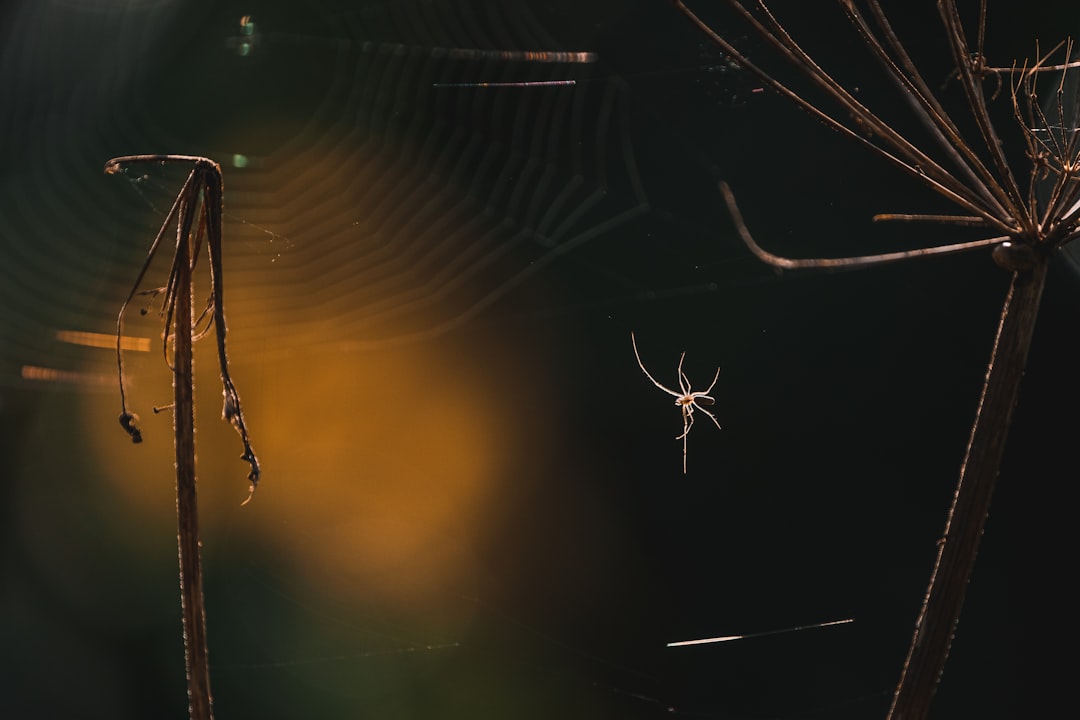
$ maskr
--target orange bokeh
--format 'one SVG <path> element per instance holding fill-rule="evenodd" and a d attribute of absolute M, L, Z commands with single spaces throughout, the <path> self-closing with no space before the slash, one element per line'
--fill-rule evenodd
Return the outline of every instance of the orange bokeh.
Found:
<path fill-rule="evenodd" d="M 473 349 L 442 341 L 354 351 L 345 346 L 314 342 L 332 329 L 312 324 L 301 337 L 290 336 L 289 351 L 274 350 L 252 360 L 234 352 L 231 367 L 263 471 L 261 483 L 251 503 L 241 509 L 247 486 L 238 436 L 220 417 L 221 398 L 213 345 L 205 340 L 196 346 L 196 430 L 201 519 L 204 542 L 213 537 L 215 553 L 227 546 L 257 547 L 280 568 L 340 599 L 387 604 L 429 622 L 431 606 L 446 587 L 467 587 L 478 572 L 472 548 L 483 541 L 496 508 L 492 493 L 508 491 L 503 484 L 525 431 L 508 419 L 501 389 L 514 384 Z M 129 401 L 142 416 L 145 443 L 133 447 L 115 420 L 119 398 L 102 394 L 86 395 L 83 420 L 118 502 L 131 503 L 133 515 L 164 529 L 174 527 L 171 416 L 147 413 L 150 404 L 167 402 L 169 374 L 159 356 L 130 361 Z M 545 412 L 542 387 L 515 389 L 515 405 L 528 402 L 531 431 Z M 463 620 L 444 618 L 429 629 L 438 633 Z M 518 378 L 535 374 L 535 367 L 513 367 Z"/>

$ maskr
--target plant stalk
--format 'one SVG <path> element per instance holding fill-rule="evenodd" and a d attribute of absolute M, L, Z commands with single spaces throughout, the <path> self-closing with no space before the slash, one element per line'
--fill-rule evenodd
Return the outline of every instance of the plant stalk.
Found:
<path fill-rule="evenodd" d="M 1048 257 L 1042 254 L 1031 271 L 1015 273 L 1005 300 L 993 349 L 959 479 L 927 590 L 888 716 L 889 720 L 922 720 L 926 718 L 946 662 L 987 518 L 1020 385 L 1028 355 L 1047 274 Z"/>
<path fill-rule="evenodd" d="M 209 676 L 205 610 L 202 585 L 201 546 L 199 539 L 196 482 L 193 392 L 192 323 L 192 252 L 190 232 L 182 232 L 177 244 L 175 264 L 177 274 L 174 337 L 174 420 L 177 491 L 178 543 L 180 573 L 180 582 L 189 706 L 190 720 L 212 720 L 213 716 Z"/>

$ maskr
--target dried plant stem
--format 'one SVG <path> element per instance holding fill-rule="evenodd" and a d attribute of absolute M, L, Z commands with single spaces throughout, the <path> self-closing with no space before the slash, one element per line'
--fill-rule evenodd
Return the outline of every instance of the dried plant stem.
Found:
<path fill-rule="evenodd" d="M 1043 254 L 1030 271 L 1015 273 L 1005 300 L 993 349 L 959 479 L 942 537 L 938 543 L 938 554 L 889 714 L 890 720 L 920 720 L 928 716 L 930 705 L 945 665 L 988 514 L 1014 408 L 1016 404 L 1046 279 L 1048 260 Z"/>
<path fill-rule="evenodd" d="M 897 253 L 847 258 L 786 258 L 769 253 L 752 240 L 725 184 L 721 188 L 742 239 L 759 259 L 778 269 L 848 269 L 993 245 L 993 262 L 1013 274 L 957 486 L 927 590 L 889 713 L 890 720 L 920 720 L 926 717 L 947 658 L 985 524 L 1033 334 L 1051 253 L 1080 237 L 1080 134 L 1074 133 L 1078 110 L 1074 96 L 1066 103 L 1066 72 L 1075 66 L 1071 42 L 1064 43 L 1064 63 L 1049 64 L 1050 53 L 1009 71 L 1013 114 L 1031 164 L 1022 173 L 1010 165 L 1002 138 L 992 120 L 983 83 L 990 74 L 1004 74 L 986 67 L 984 49 L 987 1 L 979 2 L 977 39 L 974 48 L 968 40 L 956 0 L 938 0 L 937 5 L 969 113 L 979 133 L 967 138 L 932 91 L 894 31 L 879 0 L 836 0 L 857 33 L 934 141 L 924 148 L 915 144 L 827 72 L 796 41 L 763 0 L 727 0 L 726 4 L 828 102 L 822 103 L 780 82 L 690 11 L 680 0 L 671 1 L 730 58 L 769 88 L 956 205 L 962 214 L 936 215 L 888 213 L 874 219 L 893 221 L 934 221 L 969 227 L 982 227 L 988 237 L 977 241 Z M 1060 73 L 1055 101 L 1056 112 L 1043 108 L 1036 87 L 1039 76 L 1053 68 Z M 1028 177 L 1026 190 L 1019 179 Z"/>
<path fill-rule="evenodd" d="M 259 464 L 250 442 L 241 407 L 240 398 L 229 373 L 226 347 L 222 255 L 222 224 L 223 184 L 219 165 L 208 157 L 148 154 L 112 158 L 104 165 L 106 174 L 126 174 L 128 164 L 149 163 L 157 165 L 181 163 L 193 166 L 152 243 L 134 284 L 120 310 L 117 321 L 117 362 L 121 404 L 120 423 L 135 444 L 143 441 L 136 414 L 129 412 L 125 397 L 122 349 L 124 313 L 136 295 L 158 249 L 175 222 L 177 237 L 176 248 L 166 286 L 141 293 L 153 297 L 161 295 L 165 333 L 164 354 L 169 361 L 169 341 L 174 349 L 169 364 L 174 374 L 174 422 L 177 483 L 178 538 L 181 594 L 190 720 L 212 720 L 212 698 L 210 690 L 197 506 L 193 399 L 192 344 L 215 326 L 224 403 L 222 417 L 231 423 L 241 437 L 244 452 L 241 458 L 250 464 L 248 501 L 252 497 L 260 476 Z M 193 271 L 204 237 L 209 257 L 211 293 L 204 310 L 195 318 L 192 305 Z"/>
<path fill-rule="evenodd" d="M 189 717 L 193 720 L 212 720 L 213 715 L 209 676 L 205 610 L 202 585 L 201 544 L 199 539 L 196 484 L 193 394 L 192 323 L 192 252 L 190 235 L 185 231 L 178 241 L 175 262 L 177 276 L 174 343 L 174 421 L 177 488 L 178 540 L 181 596 L 189 706 Z"/>

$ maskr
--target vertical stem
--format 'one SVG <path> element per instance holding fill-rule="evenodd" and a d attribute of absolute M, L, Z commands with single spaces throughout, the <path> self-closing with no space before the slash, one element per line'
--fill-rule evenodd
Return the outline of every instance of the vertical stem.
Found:
<path fill-rule="evenodd" d="M 189 222 L 181 224 L 181 235 L 178 239 L 175 262 L 176 272 L 176 286 L 174 348 L 174 420 L 177 484 L 178 537 L 181 594 L 190 720 L 213 720 L 207 653 L 206 624 L 204 607 L 196 490 L 192 355 L 192 252 Z M 188 198 L 186 212 L 192 214 L 195 198 Z"/>
<path fill-rule="evenodd" d="M 1005 301 L 979 405 L 944 532 L 938 543 L 938 554 L 888 717 L 892 720 L 921 720 L 927 717 L 932 699 L 945 665 L 989 510 L 1008 432 L 1031 342 L 1046 277 L 1048 262 L 1044 254 L 1030 272 L 1015 273 Z"/>

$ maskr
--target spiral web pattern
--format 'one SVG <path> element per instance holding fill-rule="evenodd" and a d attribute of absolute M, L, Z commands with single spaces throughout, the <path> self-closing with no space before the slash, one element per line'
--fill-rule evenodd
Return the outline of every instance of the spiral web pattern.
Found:
<path fill-rule="evenodd" d="M 287 17 L 200 16 L 176 3 L 149 3 L 111 12 L 91 3 L 70 3 L 62 13 L 28 6 L 18 17 L 4 55 L 2 79 L 20 101 L 6 104 L 0 118 L 8 158 L 0 204 L 4 248 L 2 381 L 18 383 L 21 366 L 70 366 L 82 351 L 56 342 L 57 330 L 107 333 L 123 291 L 182 180 L 179 171 L 150 167 L 124 181 L 100 175 L 102 161 L 118 153 L 163 152 L 203 154 L 221 162 L 225 176 L 225 241 L 228 312 L 234 317 L 236 353 L 246 341 L 279 348 L 293 325 L 315 319 L 334 323 L 331 342 L 360 347 L 439 335 L 469 322 L 588 241 L 609 234 L 647 209 L 631 146 L 626 86 L 618 78 L 596 79 L 596 56 L 585 49 L 563 47 L 519 4 L 474 1 L 385 3 L 298 23 Z M 51 54 L 28 38 L 50 36 L 62 50 Z M 533 84 L 499 88 L 470 86 L 482 82 Z"/>

